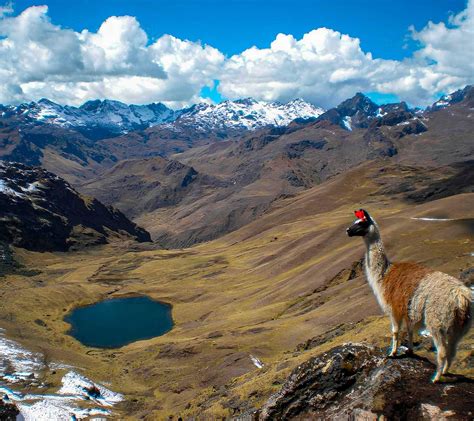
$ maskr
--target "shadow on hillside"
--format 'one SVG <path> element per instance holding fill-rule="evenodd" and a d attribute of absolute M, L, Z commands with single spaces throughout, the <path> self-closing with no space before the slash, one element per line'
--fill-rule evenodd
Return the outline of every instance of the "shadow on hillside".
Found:
<path fill-rule="evenodd" d="M 463 193 L 470 193 L 474 192 L 474 160 L 454 164 L 450 167 L 453 171 L 448 176 L 435 180 L 428 176 L 423 180 L 421 180 L 421 187 L 411 191 L 407 191 L 404 195 L 405 200 L 412 203 L 423 203 L 444 198 L 446 197 Z"/>

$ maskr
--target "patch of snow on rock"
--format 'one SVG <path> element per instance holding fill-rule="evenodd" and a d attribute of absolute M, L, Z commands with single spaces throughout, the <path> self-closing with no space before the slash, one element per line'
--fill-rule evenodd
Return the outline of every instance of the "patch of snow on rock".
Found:
<path fill-rule="evenodd" d="M 119 393 L 113 392 L 102 386 L 93 382 L 84 376 L 81 375 L 74 371 L 70 371 L 62 378 L 62 386 L 57 393 L 63 395 L 77 395 L 92 398 L 103 405 L 111 406 L 112 405 L 123 400 L 123 396 Z M 96 397 L 89 396 L 88 391 L 92 388 L 97 388 L 100 392 L 100 396 Z"/>
<path fill-rule="evenodd" d="M 51 394 L 34 393 L 45 386 L 38 381 L 44 369 L 68 369 L 72 367 L 59 363 L 52 362 L 47 368 L 43 363 L 43 355 L 29 351 L 13 340 L 5 338 L 4 330 L 0 327 L 0 398 L 7 396 L 6 400 L 16 403 L 20 411 L 20 419 L 27 421 L 56 421 L 76 419 L 83 419 L 97 416 L 102 417 L 110 417 L 110 410 L 103 407 L 110 407 L 123 400 L 123 395 L 112 391 L 101 385 L 74 371 L 69 371 L 62 377 L 62 385 L 58 392 Z M 23 388 L 28 384 L 28 393 L 24 394 L 12 389 L 18 387 L 19 382 Z M 83 406 L 87 402 L 87 407 Z"/>
<path fill-rule="evenodd" d="M 256 357 L 252 355 L 250 355 L 250 358 L 253 363 L 256 367 L 260 369 L 264 367 L 264 366 L 263 362 Z"/>
<path fill-rule="evenodd" d="M 386 115 L 387 113 L 388 112 L 383 112 L 382 108 L 378 108 L 376 113 L 375 117 L 382 117 Z"/>
<path fill-rule="evenodd" d="M 424 329 L 419 331 L 419 334 L 424 337 L 431 337 L 431 336 L 430 332 L 426 329 Z"/>
<path fill-rule="evenodd" d="M 352 131 L 351 121 L 351 117 L 347 116 L 345 118 L 344 116 L 343 122 L 342 120 L 344 126 L 347 130 Z"/>
<path fill-rule="evenodd" d="M 7 185 L 6 181 L 2 179 L 0 179 L 0 193 L 3 193 L 10 196 L 23 197 L 23 194 L 20 193 L 16 191 Z"/>
<path fill-rule="evenodd" d="M 0 328 L 0 377 L 5 377 L 12 383 L 20 381 L 34 376 L 44 367 L 42 362 L 41 355 L 27 350 L 16 342 L 5 338 L 3 333 L 3 329 Z"/>

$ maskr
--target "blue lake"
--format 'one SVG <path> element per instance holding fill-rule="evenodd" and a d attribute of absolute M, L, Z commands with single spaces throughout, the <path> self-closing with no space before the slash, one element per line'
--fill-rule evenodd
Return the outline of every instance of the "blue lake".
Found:
<path fill-rule="evenodd" d="M 170 305 L 156 301 L 144 296 L 138 297 L 129 297 L 106 300 L 88 306 L 76 308 L 63 319 L 72 325 L 68 333 L 86 346 L 102 348 L 117 348 L 138 340 L 148 339 L 165 334 L 172 329 L 173 323 Z"/>

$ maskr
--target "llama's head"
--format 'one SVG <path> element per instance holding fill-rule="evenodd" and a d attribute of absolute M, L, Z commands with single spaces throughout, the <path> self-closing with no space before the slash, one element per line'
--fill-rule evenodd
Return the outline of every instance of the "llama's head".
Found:
<path fill-rule="evenodd" d="M 360 236 L 364 237 L 369 234 L 376 228 L 375 223 L 370 216 L 368 212 L 363 209 L 361 209 L 354 212 L 357 219 L 353 223 L 346 231 L 349 237 L 356 236 Z"/>

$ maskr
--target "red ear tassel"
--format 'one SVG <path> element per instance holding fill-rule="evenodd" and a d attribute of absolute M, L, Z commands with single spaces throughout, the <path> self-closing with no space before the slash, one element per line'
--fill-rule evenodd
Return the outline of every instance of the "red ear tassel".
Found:
<path fill-rule="evenodd" d="M 361 210 L 359 210 L 354 212 L 355 216 L 359 219 L 364 220 L 366 219 L 364 212 Z"/>

